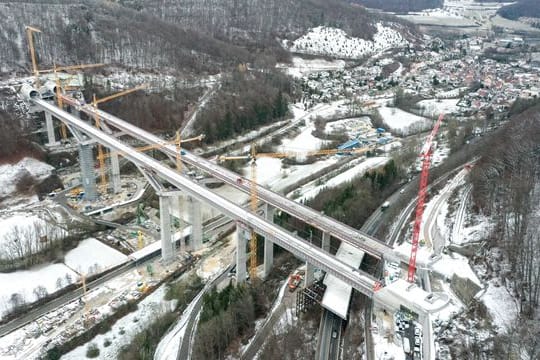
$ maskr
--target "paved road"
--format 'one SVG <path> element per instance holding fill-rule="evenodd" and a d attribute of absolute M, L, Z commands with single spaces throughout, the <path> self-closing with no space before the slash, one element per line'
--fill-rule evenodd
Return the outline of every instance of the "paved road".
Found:
<path fill-rule="evenodd" d="M 191 312 L 189 321 L 187 323 L 185 332 L 182 338 L 177 357 L 178 360 L 187 360 L 191 358 L 191 352 L 193 344 L 194 335 L 196 331 L 199 316 L 197 316 L 200 312 L 202 308 L 203 302 L 203 296 L 199 296 Z M 217 277 L 212 281 L 205 285 L 205 286 L 201 292 L 201 294 L 205 294 L 209 290 L 217 284 L 218 284 L 226 278 L 233 265 L 230 265 Z"/>

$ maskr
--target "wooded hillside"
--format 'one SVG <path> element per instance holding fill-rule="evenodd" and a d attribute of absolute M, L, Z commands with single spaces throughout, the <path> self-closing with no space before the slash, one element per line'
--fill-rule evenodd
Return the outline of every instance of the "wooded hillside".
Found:
<path fill-rule="evenodd" d="M 540 18 L 540 3 L 536 0 L 518 0 L 517 2 L 503 7 L 499 9 L 498 14 L 508 19 L 515 20 L 521 17 L 533 17 Z"/>
<path fill-rule="evenodd" d="M 397 12 L 404 13 L 412 11 L 421 11 L 425 9 L 441 8 L 444 4 L 444 0 L 354 0 L 351 2 L 360 4 L 370 8 L 379 9 L 384 11 Z"/>
<path fill-rule="evenodd" d="M 484 154 L 472 173 L 474 203 L 482 213 L 490 215 L 495 221 L 495 229 L 489 246 L 502 248 L 511 268 L 502 272 L 501 276 L 507 280 L 515 290 L 514 296 L 521 299 L 520 313 L 531 320 L 537 314 L 540 297 L 540 226 L 540 142 L 540 106 L 536 106 L 512 118 L 484 149 Z"/>
<path fill-rule="evenodd" d="M 365 9 L 353 6 L 341 0 L 252 0 L 246 3 L 235 0 L 132 0 L 111 1 L 85 0 L 76 2 L 61 0 L 31 0 L 23 2 L 15 1 L 0 2 L 0 73 L 16 70 L 27 73 L 30 67 L 24 25 L 32 25 L 44 31 L 36 36 L 36 44 L 40 67 L 51 67 L 53 63 L 68 64 L 87 62 L 100 62 L 142 69 L 156 69 L 185 71 L 197 73 L 214 72 L 233 67 L 240 63 L 253 62 L 261 57 L 286 60 L 286 52 L 282 50 L 276 38 L 297 38 L 310 28 L 321 25 L 333 26 L 343 29 L 350 35 L 367 39 L 371 38 L 375 30 L 374 23 L 381 20 L 383 16 L 369 14 Z M 394 17 L 383 17 L 394 22 L 403 22 Z"/>

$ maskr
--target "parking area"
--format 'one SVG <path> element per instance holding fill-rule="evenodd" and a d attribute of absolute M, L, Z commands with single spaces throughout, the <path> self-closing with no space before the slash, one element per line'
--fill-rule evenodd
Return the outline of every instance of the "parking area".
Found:
<path fill-rule="evenodd" d="M 403 312 L 399 311 L 394 314 L 394 319 L 396 340 L 401 340 L 402 346 L 407 360 L 417 360 L 422 359 L 422 330 L 421 325 L 410 316 Z"/>

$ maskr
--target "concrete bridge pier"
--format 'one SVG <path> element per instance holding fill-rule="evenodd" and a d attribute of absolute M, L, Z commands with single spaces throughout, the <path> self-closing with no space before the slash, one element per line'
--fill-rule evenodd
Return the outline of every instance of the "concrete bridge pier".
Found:
<path fill-rule="evenodd" d="M 80 142 L 79 145 L 79 157 L 81 173 L 82 183 L 85 192 L 84 196 L 86 200 L 93 201 L 97 199 L 98 197 L 94 169 L 94 163 L 92 150 L 92 146 L 93 146 L 91 142 Z"/>
<path fill-rule="evenodd" d="M 59 144 L 60 143 L 56 141 L 54 130 L 54 126 L 52 118 L 52 114 L 46 111 L 45 112 L 45 118 L 46 126 L 48 141 L 47 145 L 50 146 L 55 146 Z"/>
<path fill-rule="evenodd" d="M 118 153 L 112 151 L 110 152 L 111 174 L 111 180 L 113 193 L 117 194 L 117 193 L 121 192 L 120 168 L 119 163 L 119 158 Z"/>
<path fill-rule="evenodd" d="M 163 194 L 159 194 L 160 218 L 160 226 L 161 248 L 162 259 L 165 264 L 173 260 L 174 256 L 174 248 L 171 235 L 170 207 L 170 197 L 166 196 Z"/>
<path fill-rule="evenodd" d="M 243 283 L 247 278 L 247 268 L 246 264 L 247 258 L 247 250 L 246 252 L 247 245 L 250 239 L 250 233 L 248 229 L 237 221 L 236 226 L 236 239 L 237 243 L 236 252 L 236 280 L 237 284 Z"/>
<path fill-rule="evenodd" d="M 269 239 L 265 237 L 264 244 L 264 256 L 263 273 L 263 277 L 266 278 L 270 273 L 272 269 L 273 265 L 273 254 L 274 246 L 273 242 Z M 276 210 L 273 206 L 266 204 L 265 207 L 265 216 L 267 221 L 273 222 L 274 215 Z"/>
<path fill-rule="evenodd" d="M 192 197 L 189 197 L 190 209 L 191 235 L 190 237 L 191 241 L 191 247 L 193 251 L 201 250 L 203 243 L 203 233 L 202 220 L 201 203 L 196 199 Z"/>
<path fill-rule="evenodd" d="M 322 235 L 322 245 L 321 243 L 322 250 L 324 250 L 326 252 L 330 252 L 330 234 L 325 232 L 323 232 Z"/>
<path fill-rule="evenodd" d="M 314 283 L 314 273 L 316 268 L 311 263 L 307 262 L 306 263 L 306 270 L 304 280 L 304 287 L 306 288 L 310 286 Z"/>

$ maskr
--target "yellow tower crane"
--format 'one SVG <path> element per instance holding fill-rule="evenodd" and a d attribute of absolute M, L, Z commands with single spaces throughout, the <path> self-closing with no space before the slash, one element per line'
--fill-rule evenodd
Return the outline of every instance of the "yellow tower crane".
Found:
<path fill-rule="evenodd" d="M 146 88 L 148 85 L 144 84 L 134 88 L 122 91 L 118 93 L 110 95 L 100 99 L 97 99 L 95 94 L 93 94 L 92 105 L 96 111 L 94 113 L 95 126 L 99 129 L 101 126 L 100 122 L 100 118 L 97 111 L 98 107 L 97 105 L 117 98 Z M 107 181 L 105 171 L 105 158 L 102 144 L 98 144 L 98 158 L 100 170 L 100 176 L 102 191 L 106 191 Z"/>
<path fill-rule="evenodd" d="M 313 151 L 299 152 L 290 151 L 269 153 L 257 153 L 256 146 L 253 142 L 248 155 L 232 156 L 219 156 L 218 161 L 220 162 L 228 160 L 251 160 L 250 200 L 251 210 L 255 215 L 258 208 L 257 182 L 256 161 L 259 158 L 283 158 L 302 157 L 328 155 L 343 154 L 363 154 L 373 149 L 373 146 L 368 146 L 360 148 L 339 150 L 337 149 L 326 149 Z M 257 264 L 257 236 L 252 228 L 251 233 L 249 247 L 250 248 L 249 267 L 250 277 L 254 280 L 257 276 L 256 272 Z"/>
<path fill-rule="evenodd" d="M 74 66 L 57 67 L 56 64 L 53 67 L 52 71 L 55 75 L 56 91 L 57 106 L 63 110 L 63 103 L 61 94 L 68 90 L 68 87 L 64 85 L 58 76 L 58 71 L 67 70 L 81 69 L 93 67 L 104 66 L 104 64 L 90 64 Z M 61 121 L 61 135 L 64 140 L 68 139 L 67 138 L 67 129 L 65 124 Z M 48 72 L 51 70 L 42 70 L 38 72 Z"/>
<path fill-rule="evenodd" d="M 35 84 L 36 88 L 39 87 L 39 73 L 37 65 L 37 61 L 35 52 L 34 43 L 34 38 L 33 34 L 36 33 L 41 33 L 41 30 L 31 26 L 25 26 L 25 29 L 27 37 L 30 54 L 32 65 L 32 74 L 34 75 L 35 79 Z"/>

